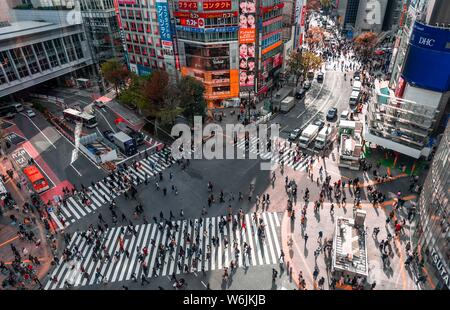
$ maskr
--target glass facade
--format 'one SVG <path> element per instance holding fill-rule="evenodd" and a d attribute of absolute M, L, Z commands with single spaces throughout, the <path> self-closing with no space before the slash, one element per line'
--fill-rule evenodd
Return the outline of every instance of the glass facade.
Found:
<path fill-rule="evenodd" d="M 425 289 L 443 289 L 447 290 L 450 288 L 449 275 L 450 269 L 449 265 L 450 261 L 450 206 L 450 126 L 447 126 L 436 153 L 431 168 L 425 181 L 418 205 L 420 215 L 418 226 L 414 234 L 414 240 L 418 251 L 424 262 L 424 269 L 420 270 L 427 276 L 427 281 L 423 283 Z"/>

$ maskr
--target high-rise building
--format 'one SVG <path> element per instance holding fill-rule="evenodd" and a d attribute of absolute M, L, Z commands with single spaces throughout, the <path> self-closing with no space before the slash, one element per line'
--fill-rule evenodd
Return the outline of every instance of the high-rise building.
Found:
<path fill-rule="evenodd" d="M 141 75 L 147 75 L 153 70 L 157 69 L 164 70 L 170 75 L 176 77 L 178 66 L 175 61 L 175 51 L 173 22 L 173 10 L 171 10 L 173 3 L 163 0 L 114 0 L 115 5 L 119 20 L 118 20 L 121 31 L 121 36 L 124 49 L 124 57 L 131 71 Z"/>
<path fill-rule="evenodd" d="M 0 97 L 10 95 L 53 79 L 62 83 L 74 77 L 89 77 L 92 73 L 92 66 L 93 62 L 90 48 L 81 21 L 74 23 L 67 23 L 67 11 L 51 10 L 14 10 L 10 13 L 13 20 L 0 26 Z"/>
<path fill-rule="evenodd" d="M 240 60 L 238 56 L 239 50 L 239 23 L 240 19 L 238 1 L 176 1 L 174 14 L 180 65 L 182 75 L 190 75 L 203 82 L 205 89 L 205 98 L 209 107 L 217 106 L 224 99 L 235 98 L 239 97 L 239 68 Z M 249 41 L 255 40 L 255 35 L 250 33 L 255 30 L 256 14 L 255 2 L 250 8 L 250 3 L 241 6 L 248 13 L 245 22 L 246 28 L 251 22 L 254 28 L 249 30 Z M 251 59 L 245 61 L 246 65 L 256 69 L 255 47 L 253 43 L 252 48 L 247 48 L 246 54 L 253 55 Z"/>
<path fill-rule="evenodd" d="M 450 1 L 420 1 L 413 1 L 402 21 L 402 29 L 394 48 L 392 66 L 392 75 L 390 83 L 377 83 L 375 87 L 375 96 L 368 106 L 364 134 L 365 140 L 378 145 L 415 158 L 426 157 L 431 154 L 435 140 L 433 136 L 446 124 L 449 112 L 450 88 L 450 28 L 444 26 L 445 22 L 440 15 L 433 12 L 444 10 L 450 6 Z M 446 17 L 450 22 L 450 14 Z M 438 24 L 430 24 L 431 20 Z"/>
<path fill-rule="evenodd" d="M 378 33 L 385 31 L 389 31 L 397 28 L 401 17 L 401 14 L 404 3 L 411 1 L 409 0 L 341 0 L 337 2 L 337 10 L 338 22 L 342 30 L 347 33 L 347 36 L 351 38 L 362 32 L 371 31 Z"/>
<path fill-rule="evenodd" d="M 205 97 L 209 107 L 217 107 L 226 99 L 240 98 L 248 99 L 264 93 L 276 85 L 281 68 L 283 56 L 282 25 L 282 11 L 284 4 L 277 0 L 169 0 L 163 0 L 154 2 L 142 0 L 118 0 L 118 7 L 123 31 L 127 58 L 131 69 L 139 74 L 146 74 L 155 69 L 164 69 L 175 77 L 179 71 L 183 75 L 190 75 L 202 81 L 206 89 Z"/>
<path fill-rule="evenodd" d="M 283 34 L 282 36 L 284 44 L 284 48 L 283 59 L 286 60 L 289 56 L 292 51 L 297 49 L 302 46 L 305 29 L 306 7 L 306 1 L 302 0 L 288 0 L 284 2 L 283 13 Z M 283 71 L 286 65 L 286 61 L 283 61 Z"/>
<path fill-rule="evenodd" d="M 422 284 L 425 289 L 441 289 L 448 290 L 450 286 L 450 189 L 450 124 L 442 136 L 441 141 L 434 157 L 431 167 L 422 189 L 418 202 L 419 220 L 413 235 L 413 242 L 424 261 L 424 266 L 427 270 L 426 274 L 427 278 Z"/>
<path fill-rule="evenodd" d="M 121 58 L 123 54 L 123 50 L 119 27 L 114 5 L 114 0 L 80 0 L 80 4 L 81 14 L 87 35 L 92 45 L 93 51 L 93 55 L 97 63 L 101 63 L 106 60 L 112 58 Z"/>

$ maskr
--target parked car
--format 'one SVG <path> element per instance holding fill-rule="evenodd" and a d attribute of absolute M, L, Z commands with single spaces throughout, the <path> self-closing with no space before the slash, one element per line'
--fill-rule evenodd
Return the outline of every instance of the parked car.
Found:
<path fill-rule="evenodd" d="M 337 109 L 335 108 L 330 108 L 327 113 L 326 118 L 329 121 L 334 120 L 336 118 L 337 114 Z"/>
<path fill-rule="evenodd" d="M 110 130 L 106 130 L 102 132 L 104 133 L 103 134 L 107 140 L 108 139 L 110 142 L 114 143 L 114 132 Z"/>
<path fill-rule="evenodd" d="M 25 112 L 28 117 L 32 117 L 36 116 L 36 114 L 33 110 L 29 109 L 28 108 Z"/>
<path fill-rule="evenodd" d="M 319 131 L 324 127 L 325 123 L 323 120 L 317 120 L 314 122 L 314 126 L 315 125 L 319 127 Z"/>
<path fill-rule="evenodd" d="M 292 141 L 296 140 L 300 135 L 302 131 L 301 130 L 300 128 L 295 128 L 297 129 L 292 130 L 290 134 L 289 135 L 289 140 Z"/>
<path fill-rule="evenodd" d="M 309 71 L 307 74 L 307 78 L 310 80 L 314 79 L 314 72 L 313 71 Z"/>

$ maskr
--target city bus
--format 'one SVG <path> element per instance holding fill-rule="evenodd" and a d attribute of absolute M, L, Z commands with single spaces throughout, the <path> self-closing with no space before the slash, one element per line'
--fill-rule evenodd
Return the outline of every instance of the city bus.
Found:
<path fill-rule="evenodd" d="M 73 122 L 82 122 L 85 127 L 89 128 L 93 128 L 97 126 L 97 123 L 96 116 L 85 112 L 81 112 L 77 110 L 69 108 L 63 111 L 64 118 L 68 121 Z"/>
<path fill-rule="evenodd" d="M 23 171 L 32 185 L 34 189 L 37 193 L 41 193 L 49 189 L 49 185 L 47 181 L 37 167 L 33 165 L 31 165 L 26 167 Z"/>

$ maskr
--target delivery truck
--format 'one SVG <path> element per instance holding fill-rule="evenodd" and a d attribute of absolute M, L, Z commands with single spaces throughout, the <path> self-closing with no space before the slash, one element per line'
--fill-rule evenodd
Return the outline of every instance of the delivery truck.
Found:
<path fill-rule="evenodd" d="M 315 140 L 315 148 L 321 150 L 325 148 L 329 141 L 331 134 L 332 130 L 331 126 L 325 126 L 318 134 Z"/>
<path fill-rule="evenodd" d="M 291 96 L 289 96 L 282 100 L 280 106 L 280 111 L 286 113 L 288 112 L 294 107 L 295 103 L 295 98 Z"/>
<path fill-rule="evenodd" d="M 315 125 L 308 125 L 303 131 L 301 136 L 299 140 L 299 146 L 305 148 L 307 148 L 310 143 L 315 139 L 318 134 L 319 130 L 319 126 Z"/>
<path fill-rule="evenodd" d="M 128 156 L 131 156 L 137 153 L 137 147 L 135 139 L 134 139 L 125 133 L 121 131 L 120 131 L 113 135 L 114 143 L 114 144 L 118 146 L 122 153 L 123 153 Z"/>

